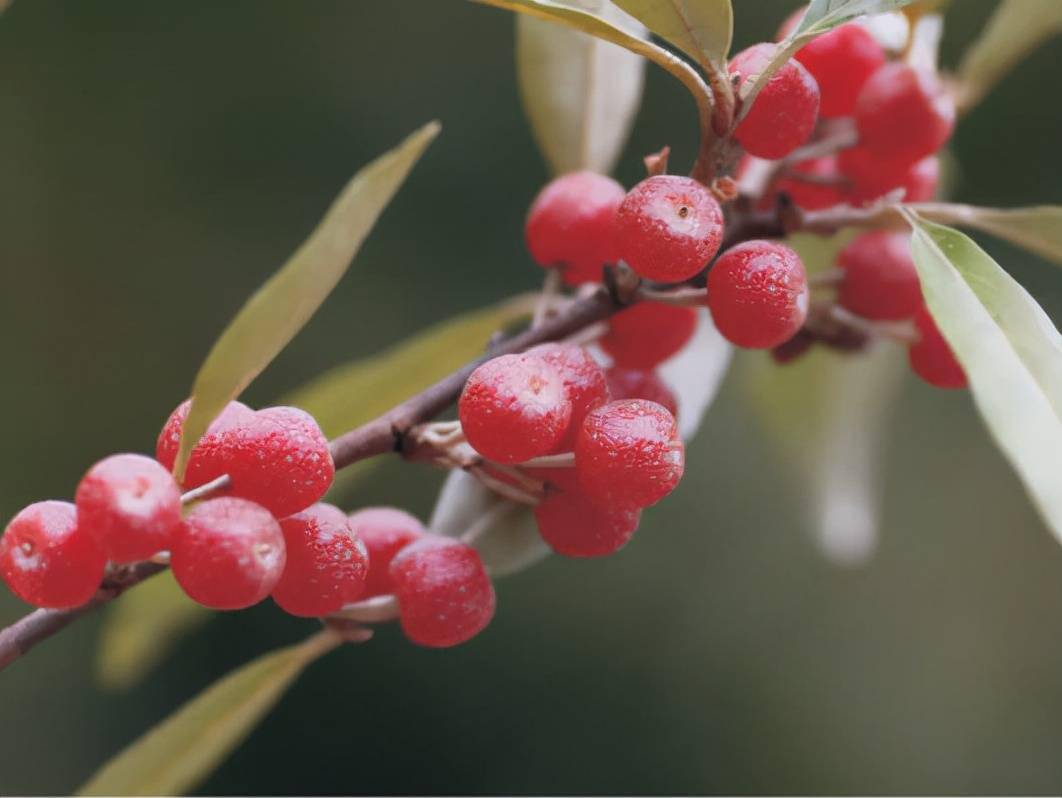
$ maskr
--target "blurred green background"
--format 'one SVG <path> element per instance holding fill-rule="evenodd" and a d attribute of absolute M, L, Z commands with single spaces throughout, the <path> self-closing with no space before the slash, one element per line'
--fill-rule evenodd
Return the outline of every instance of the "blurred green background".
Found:
<path fill-rule="evenodd" d="M 391 628 L 369 645 L 339 651 L 313 667 L 247 742 L 202 787 L 203 793 L 485 793 L 1058 792 L 1062 781 L 1062 548 L 1046 531 L 978 420 L 969 397 L 906 381 L 886 450 L 883 536 L 877 557 L 859 569 L 827 564 L 811 542 L 799 485 L 756 421 L 734 372 L 690 452 L 687 476 L 674 497 L 647 514 L 638 537 L 620 556 L 592 563 L 554 559 L 501 584 L 497 620 L 475 643 L 444 653 L 412 648 Z M 328 367 L 377 350 L 435 321 L 539 283 L 521 242 L 522 214 L 547 175 L 521 115 L 512 64 L 512 17 L 458 0 L 387 3 L 351 0 L 180 2 L 18 0 L 0 20 L 0 357 L 4 372 L 0 516 L 43 497 L 68 497 L 87 464 L 115 450 L 148 450 L 216 334 L 244 299 L 298 244 L 354 169 L 430 118 L 441 118 L 445 130 L 371 237 L 355 268 L 315 320 L 247 394 L 252 403 L 266 403 Z M 99 617 L 79 623 L 0 675 L 0 793 L 61 793 L 76 788 L 103 760 L 228 669 L 313 628 L 267 606 L 217 619 L 187 640 L 146 682 L 120 695 L 93 686 L 91 664 Z M 1062 118 L 1057 101 L 1062 42 L 1056 40 L 1029 60 L 962 124 L 953 148 L 963 167 L 957 198 L 984 204 L 1030 204 L 1062 200 Z M 691 159 L 695 136 L 692 104 L 674 80 L 650 66 L 646 99 L 618 175 L 628 184 L 639 178 L 639 156 L 670 142 L 679 165 Z M 361 486 L 352 505 L 395 502 L 426 516 L 442 474 L 389 464 Z M 1056 318 L 1062 318 L 1062 273 L 990 240 L 986 244 Z M 768 38 L 792 1 L 735 0 L 738 46 Z M 944 56 L 951 64 L 987 17 L 992 0 L 955 0 Z M 0 597 L 0 622 L 11 622 L 26 609 L 5 592 Z"/>

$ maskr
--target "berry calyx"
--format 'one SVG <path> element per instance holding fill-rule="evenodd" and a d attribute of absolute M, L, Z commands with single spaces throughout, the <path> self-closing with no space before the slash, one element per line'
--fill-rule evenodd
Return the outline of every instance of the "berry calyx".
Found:
<path fill-rule="evenodd" d="M 589 411 L 609 400 L 609 393 L 604 371 L 585 348 L 569 344 L 547 343 L 528 349 L 526 354 L 542 358 L 555 369 L 562 379 L 565 391 L 572 406 L 571 416 L 567 433 L 557 447 L 558 452 L 569 449 L 578 428 Z"/>
<path fill-rule="evenodd" d="M 824 118 L 837 118 L 851 115 L 855 107 L 861 90 L 866 82 L 886 61 L 885 53 L 882 47 L 871 33 L 858 23 L 849 22 L 817 37 L 799 50 L 794 56 L 808 71 L 818 84 L 820 95 L 819 114 Z"/>
<path fill-rule="evenodd" d="M 497 357 L 481 365 L 470 375 L 458 402 L 458 413 L 467 442 L 485 458 L 501 463 L 516 463 L 551 452 L 567 432 L 572 413 L 572 404 L 567 395 L 562 377 L 543 357 L 525 354 Z"/>
<path fill-rule="evenodd" d="M 697 324 L 697 309 L 690 307 L 677 306 L 645 300 L 616 314 L 609 321 L 608 331 L 599 341 L 601 347 L 613 360 L 616 365 L 636 369 L 651 369 L 679 352 L 694 335 Z"/>
<path fill-rule="evenodd" d="M 89 470 L 78 486 L 75 499 L 79 525 L 87 535 L 91 535 L 109 560 L 119 563 L 130 563 L 148 559 L 159 552 L 169 548 L 172 536 L 181 524 L 181 494 L 176 482 L 168 470 L 153 459 L 137 454 L 117 454 L 100 461 Z"/>
<path fill-rule="evenodd" d="M 773 160 L 786 156 L 806 141 L 812 133 L 819 110 L 819 88 L 814 78 L 798 60 L 790 59 L 773 74 L 754 99 L 752 107 L 734 131 L 734 136 L 750 155 Z M 776 45 L 762 42 L 740 52 L 729 62 L 730 75 L 738 75 L 738 86 L 764 70 L 774 55 Z"/>
<path fill-rule="evenodd" d="M 923 304 L 919 277 L 909 249 L 909 236 L 903 233 L 887 231 L 872 231 L 858 236 L 839 253 L 837 261 L 844 273 L 838 289 L 838 299 L 841 305 L 856 314 L 872 320 L 898 320 L 912 317 Z"/>
<path fill-rule="evenodd" d="M 630 540 L 638 526 L 641 513 L 638 509 L 619 507 L 606 508 L 595 504 L 579 493 L 561 492 L 550 495 L 535 507 L 534 512 L 540 534 L 553 551 L 566 557 L 583 558 L 606 556 L 619 550 Z"/>
<path fill-rule="evenodd" d="M 938 388 L 951 389 L 960 389 L 968 386 L 968 380 L 962 367 L 956 359 L 950 346 L 943 337 L 927 308 L 923 305 L 914 316 L 915 325 L 920 337 L 918 342 L 910 346 L 908 351 L 909 361 L 913 371 L 926 382 Z"/>
<path fill-rule="evenodd" d="M 365 545 L 369 556 L 369 570 L 365 585 L 364 598 L 394 593 L 394 588 L 389 572 L 390 564 L 399 551 L 426 534 L 426 530 L 420 520 L 405 511 L 390 507 L 369 507 L 358 511 L 348 516 L 355 533 Z"/>
<path fill-rule="evenodd" d="M 860 146 L 878 158 L 911 164 L 938 151 L 950 137 L 955 123 L 955 106 L 937 77 L 929 71 L 915 69 L 903 63 L 889 63 L 877 70 L 865 84 L 859 96 L 854 115 L 860 139 Z"/>
<path fill-rule="evenodd" d="M 284 536 L 280 526 L 266 508 L 241 498 L 223 497 L 201 502 L 189 511 L 181 528 L 174 537 L 171 552 L 171 567 L 176 580 L 187 595 L 200 604 L 217 610 L 235 610 L 252 606 L 268 596 L 281 578 L 286 559 Z"/>
<path fill-rule="evenodd" d="M 658 175 L 643 180 L 626 195 L 615 214 L 615 237 L 618 256 L 638 274 L 645 278 L 662 282 L 680 282 L 693 276 L 706 267 L 718 250 L 722 237 L 724 221 L 722 211 L 716 199 L 704 185 L 690 178 L 670 175 Z"/>
<path fill-rule="evenodd" d="M 59 609 L 77 607 L 92 599 L 103 579 L 107 559 L 92 537 L 79 528 L 77 510 L 72 503 L 58 501 L 42 501 L 24 508 L 8 524 L 0 541 L 0 574 L 12 592 L 25 602 L 38 607 Z"/>
<path fill-rule="evenodd" d="M 390 574 L 398 602 L 401 626 L 408 639 L 419 645 L 436 648 L 450 647 L 471 639 L 489 624 L 495 609 L 494 589 L 478 554 L 472 547 L 453 539 L 429 535 L 404 548 L 391 562 Z"/>
<path fill-rule="evenodd" d="M 747 348 L 772 348 L 792 337 L 801 327 L 806 319 L 809 301 L 806 271 L 798 255 L 786 246 L 768 241 L 756 240 L 737 245 L 718 258 L 708 276 L 708 305 L 719 332 L 734 345 Z"/>
<path fill-rule="evenodd" d="M 664 407 L 674 416 L 678 416 L 678 404 L 675 395 L 656 372 L 648 370 L 631 369 L 614 366 L 606 370 L 606 377 L 613 400 L 630 399 L 639 399 L 654 402 Z"/>
<path fill-rule="evenodd" d="M 612 227 L 614 213 L 626 194 L 622 185 L 607 176 L 588 171 L 580 171 L 560 176 L 545 186 L 532 203 L 525 225 L 525 239 L 533 259 L 544 268 L 559 268 L 565 282 L 571 285 L 600 281 L 603 267 L 617 260 Z"/>
<path fill-rule="evenodd" d="M 575 454 L 576 468 L 580 486 L 590 500 L 602 507 L 642 508 L 652 505 L 670 493 L 680 481 L 684 468 L 684 446 L 679 438 L 675 419 L 667 409 L 655 403 L 642 400 L 622 400 L 609 403 L 591 412 L 584 421 L 576 441 Z"/>

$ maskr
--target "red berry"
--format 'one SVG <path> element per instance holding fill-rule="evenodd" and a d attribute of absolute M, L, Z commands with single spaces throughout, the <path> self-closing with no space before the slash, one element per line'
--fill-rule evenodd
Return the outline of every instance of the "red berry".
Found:
<path fill-rule="evenodd" d="M 547 343 L 527 350 L 528 355 L 541 357 L 555 369 L 562 379 L 566 393 L 572 405 L 572 412 L 567 434 L 557 447 L 557 451 L 570 450 L 576 431 L 589 411 L 610 399 L 604 371 L 585 348 L 568 344 Z"/>
<path fill-rule="evenodd" d="M 608 331 L 600 340 L 601 348 L 612 357 L 616 364 L 627 368 L 650 369 L 679 352 L 694 335 L 697 324 L 697 312 L 695 308 L 676 306 L 647 301 L 639 303 L 618 313 L 611 318 Z"/>
<path fill-rule="evenodd" d="M 904 188 L 904 200 L 908 202 L 919 202 L 933 199 L 939 179 L 939 159 L 935 156 L 928 156 L 913 164 L 903 161 L 882 160 L 860 146 L 842 152 L 838 159 L 838 166 L 852 184 L 852 200 L 857 203 L 866 203 L 877 199 L 898 188 Z"/>
<path fill-rule="evenodd" d="M 920 336 L 920 340 L 908 348 L 910 366 L 916 374 L 931 385 L 941 388 L 958 389 L 967 387 L 968 381 L 965 373 L 947 342 L 941 334 L 927 308 L 923 306 L 914 317 L 915 324 Z"/>
<path fill-rule="evenodd" d="M 156 459 L 168 469 L 172 470 L 177 457 L 182 430 L 190 408 L 191 400 L 185 400 L 173 412 L 164 424 L 156 443 Z M 231 401 L 210 425 L 206 434 L 197 449 L 202 447 L 203 442 L 216 437 L 226 430 L 244 422 L 254 414 L 253 410 L 241 402 Z M 193 457 L 197 455 L 197 450 L 193 450 Z"/>
<path fill-rule="evenodd" d="M 903 233 L 882 230 L 865 233 L 857 237 L 839 253 L 837 262 L 844 272 L 839 288 L 838 298 L 841 305 L 856 314 L 872 320 L 896 320 L 912 317 L 922 305 L 922 296 L 918 274 L 909 250 L 909 236 Z"/>
<path fill-rule="evenodd" d="M 366 546 L 356 533 L 346 515 L 335 506 L 319 503 L 280 522 L 285 544 L 286 560 L 282 574 L 272 593 L 273 600 L 287 613 L 304 617 L 319 617 L 333 613 L 362 596 L 365 589 L 370 560 Z"/>
<path fill-rule="evenodd" d="M 639 399 L 654 402 L 664 407 L 673 415 L 677 417 L 678 413 L 677 398 L 656 372 L 647 370 L 631 369 L 614 366 L 605 371 L 609 387 L 613 399 Z"/>
<path fill-rule="evenodd" d="M 189 511 L 181 528 L 174 537 L 171 552 L 171 566 L 174 576 L 186 594 L 195 601 L 213 609 L 226 610 L 242 609 L 258 603 L 269 595 L 281 577 L 285 564 L 285 543 L 280 525 L 264 507 L 243 499 L 224 497 L 201 502 Z"/>
<path fill-rule="evenodd" d="M 726 339 L 738 346 L 749 348 L 772 348 L 792 337 L 801 327 L 806 319 L 809 300 L 806 272 L 803 263 L 794 251 L 780 244 L 759 240 L 744 243 L 731 248 L 717 260 L 708 276 L 708 304 L 717 328 Z"/>
<path fill-rule="evenodd" d="M 179 487 L 169 471 L 153 459 L 137 454 L 117 454 L 100 461 L 89 470 L 77 488 L 76 499 L 79 527 L 94 538 L 109 560 L 120 563 L 129 563 L 147 559 L 169 547 L 172 536 L 181 524 L 181 495 Z"/>
<path fill-rule="evenodd" d="M 602 507 L 640 508 L 654 504 L 672 491 L 681 478 L 684 468 L 684 446 L 679 438 L 675 419 L 663 406 L 643 400 L 623 400 L 611 402 L 591 412 L 585 420 L 576 442 L 576 467 L 580 485 L 588 498 Z"/>
<path fill-rule="evenodd" d="M 719 203 L 705 186 L 690 178 L 670 175 L 659 175 L 644 180 L 631 189 L 620 205 L 615 216 L 615 230 L 617 253 L 636 273 L 648 279 L 664 282 L 680 282 L 695 275 L 707 266 L 716 253 L 722 240 L 724 219 Z"/>
<path fill-rule="evenodd" d="M 596 505 L 579 493 L 562 492 L 550 495 L 535 507 L 534 511 L 539 531 L 546 543 L 557 553 L 569 557 L 600 557 L 616 552 L 630 540 L 639 525 L 641 510 L 617 506 L 607 508 Z"/>
<path fill-rule="evenodd" d="M 580 171 L 558 177 L 543 188 L 532 204 L 525 225 L 526 242 L 533 258 L 542 267 L 560 267 L 565 282 L 572 285 L 601 280 L 603 266 L 617 260 L 612 231 L 613 215 L 626 194 L 622 185 L 609 177 L 588 171 Z"/>
<path fill-rule="evenodd" d="M 7 526 L 0 541 L 0 573 L 10 589 L 22 600 L 38 607 L 61 609 L 80 606 L 91 599 L 103 580 L 106 558 L 92 537 L 79 528 L 76 508 L 72 503 L 57 501 L 44 501 L 30 505 L 18 513 Z"/>
<path fill-rule="evenodd" d="M 471 639 L 488 625 L 495 611 L 495 595 L 493 587 L 477 552 L 472 547 L 453 539 L 432 535 L 424 537 L 403 549 L 392 561 L 390 571 L 399 605 L 400 619 L 403 630 L 411 641 L 423 646 L 438 648 L 453 646 Z"/>
<path fill-rule="evenodd" d="M 563 379 L 545 359 L 539 356 L 524 354 L 497 357 L 479 366 L 470 376 L 459 399 L 458 412 L 464 433 L 470 445 L 485 458 L 502 463 L 516 463 L 552 452 L 567 431 L 572 413 L 572 404 L 565 391 Z"/>
<path fill-rule="evenodd" d="M 367 548 L 369 556 L 369 570 L 363 598 L 394 593 L 394 588 L 389 572 L 391 561 L 405 547 L 427 533 L 423 525 L 416 517 L 399 509 L 388 507 L 369 507 L 349 515 L 350 524 Z"/>
<path fill-rule="evenodd" d="M 863 86 L 855 111 L 855 119 L 860 138 L 860 145 L 877 158 L 910 164 L 938 151 L 950 137 L 955 123 L 955 105 L 939 81 L 932 73 L 900 63 L 890 63 L 880 68 Z"/>
<path fill-rule="evenodd" d="M 773 207 L 776 193 L 785 192 L 801 208 L 807 210 L 818 210 L 835 206 L 847 202 L 848 195 L 846 182 L 838 167 L 838 160 L 834 155 L 797 162 L 790 168 L 788 176 L 780 180 L 775 184 L 771 193 L 764 197 L 766 208 Z M 835 181 L 828 183 L 816 182 L 815 178 Z M 805 176 L 812 179 L 800 179 Z"/>
<path fill-rule="evenodd" d="M 808 71 L 818 84 L 821 98 L 819 113 L 824 118 L 837 118 L 851 115 L 863 85 L 886 61 L 883 48 L 869 31 L 857 23 L 849 22 L 817 37 L 798 51 L 794 56 Z"/>
<path fill-rule="evenodd" d="M 773 160 L 784 157 L 806 141 L 814 128 L 819 106 L 819 89 L 813 77 L 798 61 L 790 59 L 774 73 L 754 99 L 752 108 L 734 131 L 734 136 L 750 155 Z M 739 74 L 739 86 L 752 76 L 760 74 L 773 56 L 777 45 L 761 43 L 741 51 L 730 61 L 729 70 L 732 75 Z"/>

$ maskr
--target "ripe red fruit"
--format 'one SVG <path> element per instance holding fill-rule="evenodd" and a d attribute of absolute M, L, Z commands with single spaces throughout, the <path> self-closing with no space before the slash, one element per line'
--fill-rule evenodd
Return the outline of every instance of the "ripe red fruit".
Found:
<path fill-rule="evenodd" d="M 596 505 L 579 493 L 562 492 L 550 495 L 536 506 L 534 512 L 540 534 L 545 541 L 556 553 L 570 557 L 599 557 L 614 553 L 623 547 L 632 537 L 638 526 L 641 510 L 621 507 L 604 507 Z"/>
<path fill-rule="evenodd" d="M 30 505 L 18 513 L 7 526 L 0 541 L 0 573 L 10 589 L 22 600 L 37 607 L 61 609 L 80 606 L 91 599 L 102 582 L 106 561 L 105 556 L 91 536 L 79 528 L 76 508 L 72 503 L 57 501 L 44 501 Z"/>
<path fill-rule="evenodd" d="M 622 400 L 612 402 L 593 411 L 587 416 L 577 438 L 575 451 L 577 472 L 580 485 L 587 497 L 600 506 L 608 508 L 641 508 L 654 504 L 672 491 L 681 478 L 684 468 L 684 450 L 674 417 L 663 406 L 642 400 Z"/>
<path fill-rule="evenodd" d="M 750 155 L 773 160 L 784 157 L 805 142 L 813 131 L 819 108 L 819 88 L 811 74 L 797 61 L 790 59 L 774 73 L 753 101 L 752 107 L 734 131 L 734 136 Z M 733 75 L 740 75 L 739 86 L 751 77 L 762 72 L 774 54 L 776 44 L 760 43 L 741 51 L 730 61 L 729 72 Z"/>
<path fill-rule="evenodd" d="M 937 152 L 950 137 L 955 124 L 955 106 L 936 76 L 926 70 L 917 70 L 903 63 L 889 63 L 882 67 L 866 82 L 859 96 L 854 115 L 860 138 L 860 146 L 879 159 L 910 163 Z"/>
<path fill-rule="evenodd" d="M 281 577 L 286 560 L 284 537 L 279 524 L 264 507 L 240 498 L 223 497 L 202 502 L 189 511 L 181 528 L 174 537 L 171 552 L 171 566 L 174 576 L 186 594 L 195 601 L 213 609 L 224 610 L 242 609 L 254 605 L 268 596 Z"/>
<path fill-rule="evenodd" d="M 477 552 L 472 547 L 453 539 L 430 535 L 422 538 L 403 549 L 390 564 L 390 573 L 399 605 L 400 621 L 404 632 L 411 641 L 423 646 L 438 648 L 450 647 L 469 640 L 485 628 L 493 616 L 495 608 L 494 589 Z"/>
<path fill-rule="evenodd" d="M 159 435 L 156 446 L 156 459 L 165 467 L 172 470 L 178 453 L 181 433 L 191 405 L 191 400 L 185 400 L 174 410 L 165 423 Z M 215 438 L 225 431 L 246 421 L 255 414 L 252 409 L 239 401 L 231 401 L 209 426 L 206 434 L 193 452 L 193 459 L 197 456 L 204 443 Z"/>
<path fill-rule="evenodd" d="M 844 272 L 839 288 L 838 298 L 841 305 L 856 314 L 872 320 L 897 320 L 912 317 L 922 305 L 922 296 L 918 274 L 909 250 L 909 236 L 903 233 L 882 230 L 865 233 L 857 237 L 839 253 L 837 262 Z"/>
<path fill-rule="evenodd" d="M 772 348 L 792 337 L 801 327 L 806 319 L 809 300 L 806 271 L 798 255 L 787 246 L 757 239 L 732 247 L 717 260 L 708 276 L 708 305 L 717 328 L 726 339 L 738 346 L 749 348 Z"/>
<path fill-rule="evenodd" d="M 837 118 L 851 115 L 854 109 L 861 90 L 868 79 L 884 64 L 886 59 L 883 48 L 869 31 L 857 23 L 849 22 L 817 37 L 799 50 L 794 56 L 808 71 L 818 84 L 821 98 L 819 112 L 823 118 Z"/>
<path fill-rule="evenodd" d="M 147 559 L 169 547 L 172 536 L 181 524 L 181 494 L 176 482 L 168 470 L 151 458 L 136 454 L 117 454 L 100 461 L 89 470 L 76 489 L 76 501 L 79 526 L 96 541 L 109 560 L 119 563 L 130 563 Z"/>
<path fill-rule="evenodd" d="M 784 192 L 801 208 L 807 210 L 818 210 L 831 207 L 848 201 L 848 194 L 845 176 L 840 173 L 837 156 L 826 156 L 796 163 L 791 167 L 789 176 L 782 178 L 773 187 L 773 191 L 764 196 L 765 208 L 773 207 L 777 193 Z M 817 182 L 816 179 L 824 179 L 835 182 L 828 183 Z M 806 177 L 812 179 L 800 179 Z"/>
<path fill-rule="evenodd" d="M 400 509 L 388 507 L 368 507 L 351 514 L 349 519 L 354 531 L 366 546 L 369 556 L 369 570 L 363 598 L 394 593 L 394 588 L 389 572 L 391 561 L 405 547 L 426 534 L 426 530 L 419 519 Z"/>
<path fill-rule="evenodd" d="M 669 305 L 646 300 L 616 314 L 610 319 L 608 331 L 599 341 L 601 348 L 612 357 L 616 365 L 639 369 L 650 369 L 679 352 L 694 335 L 697 324 L 697 312 L 695 308 Z"/>
<path fill-rule="evenodd" d="M 533 259 L 541 266 L 559 268 L 565 282 L 571 285 L 601 280 L 603 266 L 617 261 L 612 228 L 614 213 L 626 194 L 622 185 L 609 177 L 588 171 L 580 171 L 559 176 L 544 187 L 532 204 L 525 225 L 525 239 Z"/>
<path fill-rule="evenodd" d="M 273 599 L 282 609 L 293 615 L 305 617 L 319 617 L 333 613 L 362 596 L 369 570 L 369 552 L 344 513 L 332 505 L 319 503 L 279 522 L 285 542 L 286 563 L 281 576 L 272 592 Z"/>
<path fill-rule="evenodd" d="M 922 306 L 913 318 L 921 339 L 909 347 L 908 354 L 911 367 L 918 376 L 933 386 L 948 389 L 958 389 L 967 387 L 968 381 L 965 373 L 947 342 L 941 334 L 927 308 Z"/>
<path fill-rule="evenodd" d="M 589 411 L 608 401 L 610 397 L 604 371 L 585 348 L 568 344 L 547 343 L 529 349 L 526 354 L 541 357 L 558 372 L 561 378 L 572 409 L 568 430 L 563 439 L 557 446 L 557 451 L 570 450 L 576 431 Z"/>
<path fill-rule="evenodd" d="M 933 200 L 940 174 L 939 159 L 932 155 L 911 164 L 905 161 L 883 160 L 861 147 L 855 147 L 842 152 L 838 158 L 838 166 L 851 183 L 851 194 L 853 203 L 866 203 L 877 199 L 898 188 L 904 188 L 904 200 L 908 202 L 919 202 Z"/>
<path fill-rule="evenodd" d="M 642 181 L 627 194 L 615 214 L 615 232 L 617 253 L 636 273 L 648 279 L 664 282 L 680 282 L 693 276 L 706 267 L 718 250 L 722 237 L 724 219 L 719 203 L 705 186 L 690 178 L 670 175 L 658 175 Z"/>
<path fill-rule="evenodd" d="M 654 402 L 664 407 L 674 416 L 678 415 L 677 398 L 656 372 L 647 370 L 630 369 L 614 366 L 606 370 L 606 377 L 613 400 L 638 399 Z"/>
<path fill-rule="evenodd" d="M 485 458 L 501 463 L 516 463 L 551 452 L 566 433 L 572 414 L 572 404 L 565 391 L 563 379 L 545 359 L 539 356 L 524 354 L 497 357 L 479 366 L 469 377 L 458 403 L 458 412 L 464 433 L 470 445 Z"/>

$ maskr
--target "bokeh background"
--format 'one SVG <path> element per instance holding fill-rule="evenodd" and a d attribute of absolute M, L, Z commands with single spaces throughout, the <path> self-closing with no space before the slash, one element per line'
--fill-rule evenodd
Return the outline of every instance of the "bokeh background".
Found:
<path fill-rule="evenodd" d="M 204 793 L 757 793 L 1056 792 L 1062 783 L 1062 555 L 983 429 L 967 394 L 935 391 L 908 378 L 886 443 L 883 537 L 876 557 L 857 570 L 830 565 L 811 544 L 801 488 L 753 413 L 738 370 L 731 375 L 691 450 L 686 478 L 673 498 L 646 515 L 640 535 L 620 556 L 597 562 L 553 560 L 501 583 L 497 620 L 475 643 L 445 653 L 415 649 L 388 628 L 370 645 L 339 651 L 314 666 L 252 736 L 202 787 Z M 198 363 L 239 303 L 294 249 L 353 170 L 432 117 L 445 128 L 322 312 L 247 394 L 251 403 L 267 403 L 328 367 L 375 351 L 436 321 L 539 283 L 520 238 L 524 209 L 547 175 L 521 115 L 512 64 L 513 18 L 503 12 L 454 0 L 383 3 L 354 0 L 180 2 L 18 0 L 0 20 L 0 420 L 0 516 L 43 497 L 68 497 L 87 464 L 115 450 L 150 450 L 161 422 L 187 391 Z M 79 623 L 0 675 L 0 793 L 62 793 L 76 788 L 98 764 L 218 676 L 255 655 L 305 635 L 309 626 L 265 607 L 218 618 L 186 640 L 145 682 L 122 694 L 98 689 L 90 673 L 99 617 Z M 953 143 L 962 171 L 956 197 L 983 204 L 1032 204 L 1062 200 L 1062 119 L 1057 98 L 1062 42 L 1055 40 L 1022 66 L 964 122 Z M 676 81 L 650 66 L 645 103 L 618 174 L 628 184 L 639 178 L 639 156 L 670 142 L 680 164 L 693 156 L 693 107 Z M 395 503 L 426 516 L 442 475 L 393 464 L 361 484 L 350 504 Z M 1058 320 L 1062 315 L 1062 273 L 990 240 L 985 244 Z M 792 1 L 736 0 L 737 46 L 769 37 Z M 992 0 L 955 0 L 944 59 L 953 63 L 988 15 Z M 16 619 L 25 608 L 3 591 L 0 623 Z"/>

